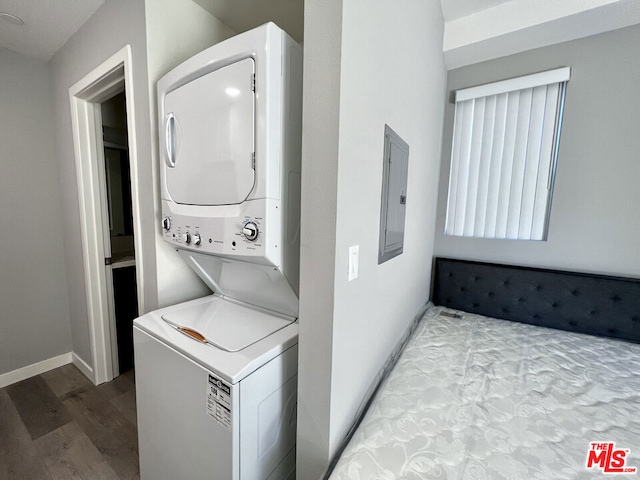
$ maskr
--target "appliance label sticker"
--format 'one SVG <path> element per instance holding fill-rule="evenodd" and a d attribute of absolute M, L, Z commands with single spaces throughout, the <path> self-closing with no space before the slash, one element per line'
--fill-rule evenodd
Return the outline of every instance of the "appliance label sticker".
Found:
<path fill-rule="evenodd" d="M 207 413 L 215 419 L 219 423 L 229 430 L 231 430 L 231 411 L 232 407 L 231 402 L 231 391 L 230 386 L 226 384 L 221 380 L 209 374 L 208 376 L 207 391 Z"/>

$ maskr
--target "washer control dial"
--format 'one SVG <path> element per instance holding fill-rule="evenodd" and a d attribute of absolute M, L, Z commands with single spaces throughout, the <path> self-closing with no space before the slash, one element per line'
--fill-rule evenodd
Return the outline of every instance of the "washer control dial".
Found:
<path fill-rule="evenodd" d="M 189 244 L 191 243 L 191 236 L 189 232 L 187 232 L 182 235 L 182 239 L 184 243 Z"/>
<path fill-rule="evenodd" d="M 250 221 L 245 223 L 242 232 L 248 240 L 253 241 L 257 240 L 258 234 L 259 232 L 258 227 L 255 223 Z"/>
<path fill-rule="evenodd" d="M 162 224 L 165 231 L 169 231 L 171 227 L 171 221 L 169 217 L 164 217 L 163 222 Z"/>
<path fill-rule="evenodd" d="M 192 235 L 192 241 L 194 245 L 200 245 L 201 243 L 201 238 L 200 234 L 196 233 Z"/>

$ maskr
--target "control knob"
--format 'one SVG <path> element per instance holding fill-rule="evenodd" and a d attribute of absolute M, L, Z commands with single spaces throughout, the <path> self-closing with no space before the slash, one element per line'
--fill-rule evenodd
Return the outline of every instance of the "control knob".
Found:
<path fill-rule="evenodd" d="M 169 217 L 164 217 L 163 222 L 162 224 L 165 231 L 169 231 L 171 227 L 171 221 Z"/>
<path fill-rule="evenodd" d="M 183 242 L 187 244 L 191 243 L 191 236 L 189 232 L 187 232 L 183 234 L 182 237 Z"/>
<path fill-rule="evenodd" d="M 259 231 L 258 230 L 258 226 L 253 222 L 246 222 L 242 230 L 242 232 L 248 240 L 253 241 L 257 239 Z"/>
<path fill-rule="evenodd" d="M 200 245 L 201 243 L 201 238 L 200 234 L 196 233 L 194 235 L 193 233 L 192 239 L 191 239 L 194 245 Z"/>

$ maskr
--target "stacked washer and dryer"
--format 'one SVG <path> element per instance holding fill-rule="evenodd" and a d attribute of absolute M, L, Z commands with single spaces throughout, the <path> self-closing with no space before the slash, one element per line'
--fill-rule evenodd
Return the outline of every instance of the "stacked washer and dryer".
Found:
<path fill-rule="evenodd" d="M 295 477 L 300 196 L 302 53 L 300 46 L 271 22 L 209 48 L 175 68 L 158 82 L 158 115 L 160 134 L 162 207 L 164 236 L 215 294 L 148 313 L 134 321 L 134 341 L 141 478 L 150 479 L 282 479 Z"/>

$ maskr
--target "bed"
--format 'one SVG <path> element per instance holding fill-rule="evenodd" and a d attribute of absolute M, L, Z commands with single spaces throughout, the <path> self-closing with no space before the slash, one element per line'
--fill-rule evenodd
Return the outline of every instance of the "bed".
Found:
<path fill-rule="evenodd" d="M 640 463 L 640 280 L 438 258 L 435 262 L 432 305 L 416 325 L 389 374 L 383 380 L 326 475 L 332 479 L 579 479 L 602 478 L 605 473 L 616 473 L 627 478 Z"/>

